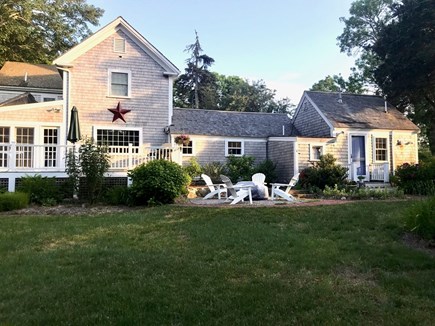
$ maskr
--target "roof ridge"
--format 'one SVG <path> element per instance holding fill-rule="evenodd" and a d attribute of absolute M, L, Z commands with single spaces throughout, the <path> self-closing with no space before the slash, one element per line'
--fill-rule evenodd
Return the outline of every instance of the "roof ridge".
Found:
<path fill-rule="evenodd" d="M 279 115 L 287 115 L 287 113 L 281 113 L 261 112 L 255 112 L 239 111 L 235 111 L 219 110 L 205 109 L 185 108 L 174 107 L 174 110 L 183 110 L 200 111 L 205 112 L 203 111 L 210 112 L 218 112 L 222 113 L 239 114 L 254 114 Z"/>

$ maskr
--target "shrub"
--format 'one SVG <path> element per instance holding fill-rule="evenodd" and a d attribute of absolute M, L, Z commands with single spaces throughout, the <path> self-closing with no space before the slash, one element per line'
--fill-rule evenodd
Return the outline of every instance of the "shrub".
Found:
<path fill-rule="evenodd" d="M 271 183 L 276 182 L 278 177 L 276 171 L 276 164 L 274 164 L 272 160 L 266 159 L 255 167 L 255 169 L 254 173 L 261 173 L 265 174 L 266 177 L 265 182 L 267 183 Z"/>
<path fill-rule="evenodd" d="M 0 211 L 9 211 L 24 208 L 28 206 L 29 202 L 29 195 L 26 193 L 19 192 L 15 192 L 13 193 L 4 193 L 0 194 Z"/>
<path fill-rule="evenodd" d="M 394 182 L 397 183 L 398 187 L 404 190 L 405 194 L 420 195 L 435 195 L 435 160 L 433 157 L 432 160 L 425 161 L 420 164 L 410 164 L 406 163 L 398 167 L 395 172 Z"/>
<path fill-rule="evenodd" d="M 104 197 L 104 202 L 110 205 L 130 205 L 131 203 L 131 195 L 130 190 L 131 189 L 126 186 L 115 186 L 110 188 L 105 192 Z"/>
<path fill-rule="evenodd" d="M 189 160 L 189 164 L 183 167 L 184 170 L 190 177 L 192 179 L 201 175 L 202 171 L 201 167 L 195 157 L 193 157 Z"/>
<path fill-rule="evenodd" d="M 83 176 L 85 181 L 87 192 L 87 199 L 90 203 L 94 203 L 100 196 L 102 189 L 104 179 L 104 175 L 108 170 L 110 166 L 110 159 L 106 147 L 100 146 L 95 144 L 92 139 L 86 139 L 84 143 L 80 146 L 78 158 L 74 153 L 70 152 L 67 156 L 67 166 L 66 171 L 70 178 L 73 189 L 77 192 L 80 181 L 80 177 Z"/>
<path fill-rule="evenodd" d="M 405 227 L 410 231 L 417 234 L 423 238 L 428 239 L 435 240 L 435 196 L 431 197 L 431 198 L 414 203 L 405 213 Z"/>
<path fill-rule="evenodd" d="M 326 154 L 321 156 L 319 161 L 312 167 L 307 168 L 302 171 L 300 175 L 300 182 L 302 187 L 306 189 L 312 189 L 318 188 L 324 191 L 325 186 L 334 187 L 334 185 L 342 186 L 347 184 L 347 168 L 335 164 L 336 159 L 330 154 Z"/>
<path fill-rule="evenodd" d="M 390 188 L 382 189 L 361 188 L 339 187 L 335 184 L 333 188 L 326 185 L 322 193 L 323 197 L 339 199 L 345 197 L 348 199 L 378 199 L 399 198 L 403 198 L 404 195 L 402 190 L 396 189 L 388 189 Z"/>
<path fill-rule="evenodd" d="M 187 194 L 187 187 L 191 180 L 189 176 L 184 171 L 182 167 L 175 163 L 164 160 L 155 160 L 143 165 L 140 165 L 128 173 L 133 182 L 130 190 L 135 204 L 162 203 L 160 204 L 173 203 L 176 198 L 183 194 Z"/>
<path fill-rule="evenodd" d="M 212 162 L 206 164 L 202 166 L 202 172 L 207 175 L 211 178 L 212 182 L 218 184 L 222 182 L 220 178 L 221 173 L 222 174 L 226 174 L 226 170 L 225 165 L 220 162 Z"/>
<path fill-rule="evenodd" d="M 27 193 L 29 196 L 30 203 L 41 205 L 50 206 L 57 204 L 60 200 L 59 192 L 55 182 L 55 178 L 42 177 L 42 176 L 38 174 L 33 176 L 28 176 L 22 177 L 19 186 L 17 187 L 17 191 Z"/>
<path fill-rule="evenodd" d="M 254 164 L 255 158 L 250 156 L 244 156 L 238 157 L 234 156 L 230 156 L 227 158 L 226 169 L 227 176 L 230 178 L 233 183 L 235 183 L 241 180 L 251 180 L 251 178 L 254 173 Z"/>

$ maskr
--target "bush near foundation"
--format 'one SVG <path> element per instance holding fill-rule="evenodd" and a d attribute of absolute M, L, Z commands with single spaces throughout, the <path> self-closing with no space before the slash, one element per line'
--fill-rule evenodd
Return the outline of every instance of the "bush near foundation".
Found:
<path fill-rule="evenodd" d="M 435 158 L 420 162 L 420 164 L 410 164 L 406 163 L 398 167 L 395 172 L 394 179 L 395 182 L 399 188 L 403 189 L 406 194 L 417 195 L 435 195 Z"/>
<path fill-rule="evenodd" d="M 138 205 L 148 204 L 148 205 L 173 203 L 176 198 L 184 194 L 187 194 L 187 188 L 191 181 L 191 179 L 188 174 L 184 171 L 182 167 L 175 163 L 164 160 L 155 160 L 143 165 L 141 165 L 130 171 L 128 175 L 132 180 L 132 185 L 130 189 L 130 193 L 132 197 L 133 202 Z"/>
<path fill-rule="evenodd" d="M 13 210 L 20 209 L 27 207 L 29 203 L 29 195 L 25 193 L 20 192 L 16 192 L 12 193 L 7 192 L 5 193 L 1 193 L 0 196 L 0 211 L 9 211 Z"/>

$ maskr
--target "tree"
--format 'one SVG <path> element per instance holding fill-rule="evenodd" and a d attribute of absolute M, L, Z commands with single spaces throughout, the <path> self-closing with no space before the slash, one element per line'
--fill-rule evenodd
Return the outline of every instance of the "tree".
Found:
<path fill-rule="evenodd" d="M 215 79 L 212 73 L 207 69 L 214 63 L 214 59 L 205 54 L 200 54 L 204 51 L 201 46 L 197 32 L 195 30 L 196 39 L 194 43 L 187 46 L 185 51 L 191 53 L 191 57 L 186 60 L 187 66 L 185 70 L 185 74 L 181 75 L 175 83 L 174 87 L 175 105 L 182 107 L 186 107 L 190 106 L 196 109 L 214 107 L 216 94 L 214 92 L 215 88 Z"/>
<path fill-rule="evenodd" d="M 382 30 L 372 48 L 374 53 L 379 57 L 380 64 L 374 71 L 375 80 L 389 100 L 403 111 L 407 111 L 414 122 L 422 124 L 429 141 L 431 152 L 435 155 L 435 2 L 431 0 L 403 0 L 401 4 L 393 4 L 392 9 L 394 20 Z"/>
<path fill-rule="evenodd" d="M 21 61 L 33 63 L 49 63 L 61 53 L 69 49 L 92 32 L 87 24 L 98 25 L 99 19 L 105 11 L 101 9 L 88 4 L 84 0 L 1 0 L 0 5 L 0 67 L 6 61 Z"/>
<path fill-rule="evenodd" d="M 352 3 L 349 11 L 351 15 L 350 18 L 341 17 L 339 21 L 344 22 L 345 26 L 342 34 L 337 37 L 338 42 L 341 52 L 345 52 L 349 55 L 359 54 L 356 64 L 357 69 L 353 72 L 360 75 L 358 78 L 369 84 L 374 84 L 373 70 L 379 63 L 376 56 L 372 50 L 373 44 L 376 43 L 384 26 L 390 24 L 392 17 L 391 5 L 398 1 L 392 0 L 357 0 Z"/>
<path fill-rule="evenodd" d="M 364 83 L 360 75 L 354 72 L 346 81 L 340 74 L 331 76 L 329 75 L 324 78 L 313 85 L 310 90 L 313 91 L 336 92 L 344 92 L 358 94 L 362 94 L 366 91 L 364 87 Z"/>

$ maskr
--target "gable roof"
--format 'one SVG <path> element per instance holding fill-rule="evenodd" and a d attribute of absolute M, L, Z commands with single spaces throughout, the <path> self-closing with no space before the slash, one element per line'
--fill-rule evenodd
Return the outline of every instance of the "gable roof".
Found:
<path fill-rule="evenodd" d="M 56 66 L 44 64 L 35 64 L 20 62 L 16 62 L 6 61 L 0 71 L 0 86 L 19 87 L 50 89 L 54 89 L 61 90 L 63 85 L 62 79 L 56 67 Z"/>
<path fill-rule="evenodd" d="M 292 136 L 291 120 L 287 114 L 269 113 L 245 112 L 224 111 L 195 109 L 175 108 L 173 114 L 173 125 L 171 128 L 171 133 L 183 133 L 193 135 L 222 136 L 233 137 L 255 137 L 260 138 L 286 136 Z M 284 136 L 283 133 L 283 125 L 284 127 Z"/>
<path fill-rule="evenodd" d="M 31 93 L 27 92 L 24 93 L 9 99 L 5 101 L 0 103 L 0 107 L 4 106 L 19 105 L 24 104 L 37 103 L 36 99 L 34 97 Z"/>
<path fill-rule="evenodd" d="M 405 130 L 416 130 L 420 129 L 393 106 L 387 102 L 387 112 L 385 112 L 385 101 L 382 97 L 373 95 L 361 95 L 357 94 L 341 93 L 341 104 L 339 100 L 340 93 L 336 92 L 327 92 L 305 91 L 304 94 L 321 114 L 336 128 L 380 129 Z"/>
<path fill-rule="evenodd" d="M 115 34 L 118 30 L 122 30 L 127 35 L 145 52 L 152 58 L 165 70 L 165 74 L 171 76 L 177 76 L 180 72 L 176 66 L 170 61 L 147 40 L 128 23 L 120 16 L 119 17 L 65 53 L 59 57 L 54 62 L 55 65 L 68 67 L 71 66 L 73 61 L 91 49 L 111 35 Z"/>

